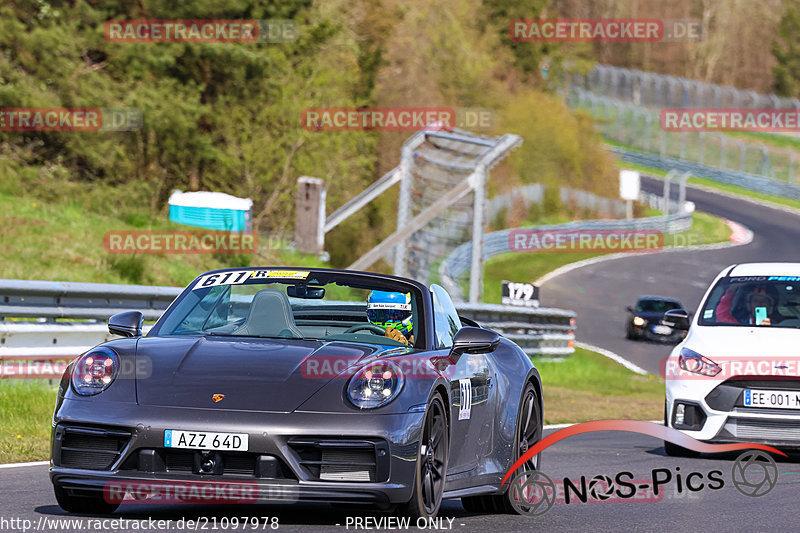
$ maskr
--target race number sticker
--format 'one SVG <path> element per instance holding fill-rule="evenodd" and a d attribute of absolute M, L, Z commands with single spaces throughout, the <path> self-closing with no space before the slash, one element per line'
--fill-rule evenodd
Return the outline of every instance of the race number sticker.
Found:
<path fill-rule="evenodd" d="M 472 394 L 471 382 L 470 379 L 459 379 L 460 389 L 460 406 L 458 418 L 460 420 L 470 419 L 471 414 Z"/>
<path fill-rule="evenodd" d="M 253 279 L 270 278 L 297 279 L 304 280 L 309 276 L 310 272 L 308 271 L 274 270 L 260 270 L 253 273 Z"/>
<path fill-rule="evenodd" d="M 231 272 L 225 272 L 207 275 L 200 278 L 193 288 L 193 290 L 208 288 L 220 285 L 224 285 L 243 284 L 251 275 L 252 271 L 235 271 Z"/>

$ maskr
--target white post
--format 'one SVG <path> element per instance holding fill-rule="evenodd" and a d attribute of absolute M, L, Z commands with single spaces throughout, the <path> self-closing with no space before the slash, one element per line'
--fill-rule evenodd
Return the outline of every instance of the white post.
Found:
<path fill-rule="evenodd" d="M 411 174 L 411 170 L 413 162 L 413 149 L 408 146 L 404 146 L 401 153 L 400 170 L 400 188 L 398 200 L 397 231 L 402 230 L 408 222 L 410 218 Z M 408 257 L 408 239 L 407 237 L 397 243 L 394 249 L 394 258 L 393 273 L 397 276 L 407 276 L 408 272 L 407 255 Z"/>
<path fill-rule="evenodd" d="M 472 251 L 470 279 L 469 300 L 470 303 L 478 303 L 481 295 L 483 252 L 483 233 L 485 198 L 486 168 L 484 164 L 479 164 L 474 173 L 475 178 L 474 193 Z"/>

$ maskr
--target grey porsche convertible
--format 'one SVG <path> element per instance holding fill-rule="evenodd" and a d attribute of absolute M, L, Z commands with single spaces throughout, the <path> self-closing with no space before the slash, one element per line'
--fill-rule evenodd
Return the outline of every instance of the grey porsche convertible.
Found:
<path fill-rule="evenodd" d="M 419 517 L 435 517 L 443 499 L 460 498 L 468 511 L 514 512 L 507 489 L 500 484 L 508 468 L 542 436 L 542 391 L 539 373 L 523 351 L 501 335 L 460 316 L 445 289 L 403 278 L 356 271 L 267 267 L 216 270 L 198 276 L 175 300 L 145 336 L 141 311 L 128 311 L 109 318 L 109 331 L 121 337 L 91 349 L 71 362 L 60 383 L 54 415 L 50 474 L 58 504 L 69 513 L 113 513 L 119 505 L 153 497 L 155 488 L 181 502 L 218 502 L 232 494 L 247 503 L 287 501 L 363 504 Z M 538 470 L 538 456 L 525 467 Z"/>

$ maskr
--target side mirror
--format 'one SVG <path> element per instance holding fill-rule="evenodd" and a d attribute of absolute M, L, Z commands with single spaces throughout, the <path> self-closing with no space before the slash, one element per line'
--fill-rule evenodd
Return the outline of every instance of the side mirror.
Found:
<path fill-rule="evenodd" d="M 142 335 L 143 315 L 140 311 L 129 311 L 116 314 L 110 317 L 108 321 L 108 329 L 111 334 L 120 335 L 126 337 L 137 337 Z"/>
<path fill-rule="evenodd" d="M 627 306 L 626 309 L 628 312 L 633 313 L 634 313 L 634 309 L 630 306 Z"/>
<path fill-rule="evenodd" d="M 689 313 L 684 309 L 674 309 L 666 312 L 662 320 L 663 324 L 679 330 L 689 330 L 690 324 Z"/>
<path fill-rule="evenodd" d="M 500 335 L 492 330 L 468 326 L 464 326 L 455 334 L 452 350 L 452 354 L 473 353 L 483 353 L 495 351 L 500 340 Z"/>

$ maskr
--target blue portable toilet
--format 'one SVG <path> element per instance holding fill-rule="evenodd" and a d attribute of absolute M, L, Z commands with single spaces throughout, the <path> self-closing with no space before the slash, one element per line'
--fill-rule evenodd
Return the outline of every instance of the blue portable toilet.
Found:
<path fill-rule="evenodd" d="M 169 199 L 169 219 L 177 223 L 221 231 L 240 232 L 248 232 L 252 230 L 252 200 L 240 198 L 220 192 L 183 192 L 175 189 Z"/>

